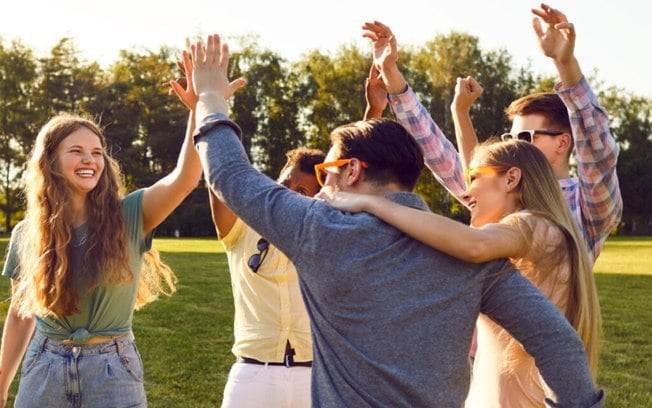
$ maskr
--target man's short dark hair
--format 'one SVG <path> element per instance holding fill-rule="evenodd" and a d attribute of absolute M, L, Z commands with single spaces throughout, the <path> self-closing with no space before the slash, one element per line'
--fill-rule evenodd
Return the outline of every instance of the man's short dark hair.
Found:
<path fill-rule="evenodd" d="M 412 191 L 424 166 L 423 154 L 418 144 L 405 128 L 394 120 L 384 118 L 365 121 L 359 121 L 338 127 L 331 132 L 331 139 L 333 147 L 337 149 L 337 159 L 356 158 L 367 163 L 368 167 L 365 170 L 365 179 L 370 182 L 382 185 L 392 182 L 398 183 L 407 191 Z"/>
<path fill-rule="evenodd" d="M 309 174 L 314 174 L 314 166 L 323 162 L 325 158 L 325 155 L 320 149 L 300 148 L 292 149 L 286 153 L 286 163 L 279 173 L 280 175 L 289 167 L 297 168 L 302 172 Z"/>
<path fill-rule="evenodd" d="M 553 92 L 543 92 L 528 95 L 513 101 L 505 110 L 508 119 L 512 120 L 516 116 L 521 116 L 533 114 L 538 114 L 544 116 L 547 120 L 551 130 L 559 130 L 571 133 L 571 128 L 568 110 L 559 96 Z"/>

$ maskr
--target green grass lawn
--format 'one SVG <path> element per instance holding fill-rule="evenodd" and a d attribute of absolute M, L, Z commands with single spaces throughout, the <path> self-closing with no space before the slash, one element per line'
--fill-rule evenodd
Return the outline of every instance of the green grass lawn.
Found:
<path fill-rule="evenodd" d="M 594 268 L 601 306 L 603 320 L 604 340 L 598 382 L 607 391 L 609 407 L 652 407 L 652 237 L 612 237 L 608 241 Z"/>
<path fill-rule="evenodd" d="M 169 298 L 164 298 L 136 313 L 134 319 L 134 330 L 145 366 L 145 384 L 150 407 L 215 407 L 220 405 L 228 371 L 234 359 L 230 351 L 233 338 L 232 327 L 233 305 L 226 260 L 221 244 L 213 239 L 156 239 L 154 246 L 161 251 L 164 260 L 174 268 L 179 278 L 178 292 Z M 608 407 L 652 407 L 652 237 L 638 238 L 615 237 L 609 240 L 595 268 L 603 315 L 605 337 L 598 384 L 608 392 Z M 9 300 L 9 281 L 1 278 L 0 319 L 4 320 Z M 17 386 L 17 377 L 12 386 L 8 406 L 12 406 Z M 0 238 L 0 251 L 4 252 L 7 240 Z"/>

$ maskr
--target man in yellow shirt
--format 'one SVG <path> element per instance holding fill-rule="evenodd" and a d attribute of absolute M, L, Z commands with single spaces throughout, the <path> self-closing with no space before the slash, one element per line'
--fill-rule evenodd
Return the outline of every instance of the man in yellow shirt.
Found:
<path fill-rule="evenodd" d="M 224 394 L 222 407 L 251 407 L 262 406 L 274 408 L 289 407 L 310 407 L 312 352 L 310 322 L 301 296 L 297 274 L 294 266 L 288 258 L 230 211 L 209 188 L 209 194 L 213 219 L 218 235 L 227 253 L 235 305 L 234 332 L 235 341 L 232 350 L 237 359 L 230 371 Z M 319 191 L 319 185 L 315 177 L 314 165 L 323 162 L 324 154 L 319 150 L 300 148 L 288 151 L 286 164 L 281 171 L 277 182 L 302 195 L 312 197 Z"/>

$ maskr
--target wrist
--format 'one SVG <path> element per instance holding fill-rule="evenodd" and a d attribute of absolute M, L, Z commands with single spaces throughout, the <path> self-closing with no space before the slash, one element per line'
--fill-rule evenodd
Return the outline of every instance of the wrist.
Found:
<path fill-rule="evenodd" d="M 470 111 L 471 107 L 470 106 L 466 107 L 454 106 L 451 109 L 451 114 L 459 116 L 468 115 L 470 115 Z"/>
<path fill-rule="evenodd" d="M 396 66 L 389 69 L 384 69 L 382 73 L 383 79 L 385 83 L 386 89 L 389 94 L 396 95 L 406 92 L 408 86 L 403 76 L 400 72 Z"/>
<path fill-rule="evenodd" d="M 372 107 L 368 105 L 365 110 L 364 116 L 364 120 L 377 119 L 381 118 L 383 110 L 377 109 Z"/>
<path fill-rule="evenodd" d="M 364 211 L 377 216 L 379 212 L 382 208 L 383 197 L 380 197 L 372 195 L 367 195 L 363 197 L 362 204 L 362 211 Z"/>
<path fill-rule="evenodd" d="M 221 93 L 215 90 L 209 90 L 205 91 L 202 91 L 197 94 L 199 100 L 200 98 L 221 97 L 223 100 L 224 98 Z"/>
<path fill-rule="evenodd" d="M 557 69 L 561 81 L 564 88 L 569 88 L 575 86 L 581 79 L 583 75 L 580 68 L 577 58 L 573 57 L 567 60 L 554 60 L 555 65 Z"/>
<path fill-rule="evenodd" d="M 211 114 L 218 113 L 228 116 L 229 112 L 228 106 L 225 100 L 218 98 L 212 97 L 210 98 L 200 98 L 197 103 L 195 110 L 195 118 L 198 123 L 202 123 L 204 118 Z"/>

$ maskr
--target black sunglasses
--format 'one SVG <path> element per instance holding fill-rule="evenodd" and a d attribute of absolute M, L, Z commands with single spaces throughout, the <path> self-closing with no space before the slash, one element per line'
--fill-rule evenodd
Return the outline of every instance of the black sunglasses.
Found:
<path fill-rule="evenodd" d="M 515 135 L 511 133 L 505 133 L 501 135 L 501 140 L 506 141 L 511 139 L 515 139 L 522 140 L 532 143 L 535 135 L 538 134 L 553 136 L 557 136 L 563 134 L 563 131 L 551 130 L 542 130 L 536 129 L 534 130 L 523 130 L 519 132 Z"/>
<path fill-rule="evenodd" d="M 251 270 L 256 274 L 265 258 L 268 252 L 269 244 L 267 240 L 263 238 L 260 238 L 257 243 L 257 247 L 258 253 L 253 254 L 248 261 L 248 265 Z"/>

